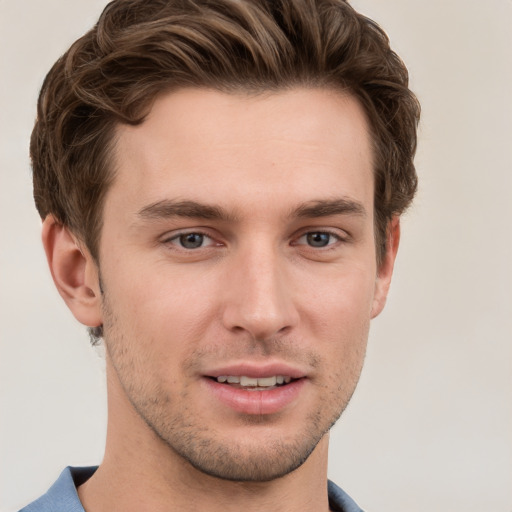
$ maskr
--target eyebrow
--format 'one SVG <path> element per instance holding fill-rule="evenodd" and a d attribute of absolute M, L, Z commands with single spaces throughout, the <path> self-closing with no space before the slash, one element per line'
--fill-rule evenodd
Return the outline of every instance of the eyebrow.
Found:
<path fill-rule="evenodd" d="M 214 205 L 209 205 L 192 201 L 161 200 L 144 207 L 138 213 L 139 217 L 146 220 L 155 220 L 175 217 L 196 218 L 208 220 L 231 220 L 235 217 L 227 213 L 224 209 Z"/>
<path fill-rule="evenodd" d="M 180 201 L 165 199 L 151 204 L 142 208 L 138 213 L 138 217 L 144 220 L 157 220 L 175 217 L 191 218 L 208 220 L 227 221 L 237 221 L 237 214 L 227 212 L 224 208 L 214 205 L 210 205 L 189 200 L 184 201 Z M 327 199 L 309 201 L 292 210 L 289 216 L 291 218 L 316 218 L 337 215 L 354 215 L 362 217 L 366 217 L 366 211 L 364 207 L 360 202 L 346 198 Z"/>
<path fill-rule="evenodd" d="M 368 214 L 361 202 L 346 198 L 335 198 L 337 199 L 325 200 L 318 200 L 310 201 L 300 206 L 292 212 L 292 217 L 305 218 L 311 218 L 324 217 L 334 215 L 354 215 L 364 217 Z"/>

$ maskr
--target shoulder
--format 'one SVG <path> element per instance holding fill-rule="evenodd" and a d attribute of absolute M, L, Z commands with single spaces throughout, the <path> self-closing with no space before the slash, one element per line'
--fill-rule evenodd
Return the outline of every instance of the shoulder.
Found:
<path fill-rule="evenodd" d="M 20 512 L 84 512 L 78 496 L 76 488 L 90 478 L 98 467 L 89 467 L 77 468 L 67 467 L 61 474 L 58 479 L 45 494 L 19 511 Z M 340 488 L 329 480 L 328 485 L 329 507 L 334 512 L 363 512 L 361 508 Z"/>
<path fill-rule="evenodd" d="M 83 467 L 79 468 L 67 467 L 61 474 L 58 479 L 45 494 L 19 511 L 20 512 L 85 512 L 79 500 L 76 488 L 92 476 L 97 467 Z"/>
<path fill-rule="evenodd" d="M 332 512 L 364 512 L 355 502 L 352 498 L 339 487 L 331 481 L 328 481 L 328 487 L 329 507 Z"/>

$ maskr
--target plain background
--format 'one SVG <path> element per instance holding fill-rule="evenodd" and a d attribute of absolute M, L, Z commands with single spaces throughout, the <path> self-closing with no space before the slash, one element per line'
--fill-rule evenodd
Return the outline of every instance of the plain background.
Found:
<path fill-rule="evenodd" d="M 353 5 L 385 27 L 395 48 L 410 68 L 413 88 L 422 102 L 423 109 L 417 165 L 421 183 L 417 201 L 404 220 L 402 243 L 387 309 L 373 324 L 365 370 L 353 401 L 331 435 L 330 477 L 345 488 L 367 511 L 506 511 L 512 511 L 512 228 L 512 101 L 511 0 L 356 0 Z M 28 143 L 35 112 L 36 95 L 46 72 L 60 54 L 96 20 L 105 0 L 0 0 L 0 219 L 1 223 L 0 354 L 0 511 L 12 511 L 43 493 L 66 465 L 90 465 L 101 461 L 105 433 L 106 413 L 102 358 L 89 345 L 85 330 L 75 322 L 53 288 L 40 243 L 40 223 L 32 203 Z"/>

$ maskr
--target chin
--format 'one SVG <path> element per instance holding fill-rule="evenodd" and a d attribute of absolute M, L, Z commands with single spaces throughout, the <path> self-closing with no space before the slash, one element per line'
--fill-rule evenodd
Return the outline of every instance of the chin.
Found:
<path fill-rule="evenodd" d="M 321 437 L 306 443 L 285 443 L 278 440 L 268 443 L 264 447 L 258 446 L 241 448 L 234 445 L 225 445 L 203 440 L 198 444 L 201 448 L 189 445 L 182 453 L 176 452 L 198 471 L 216 478 L 229 481 L 246 482 L 266 482 L 281 478 L 291 473 L 300 467 L 306 461 L 320 441 Z"/>
<path fill-rule="evenodd" d="M 302 422 L 302 428 L 290 433 L 291 428 L 287 429 L 286 437 L 275 428 L 266 423 L 263 418 L 248 418 L 254 429 L 247 425 L 244 436 L 238 439 L 236 435 L 224 434 L 212 428 L 201 428 L 187 429 L 162 428 L 155 432 L 171 451 L 191 466 L 202 473 L 223 480 L 241 482 L 266 482 L 282 478 L 296 470 L 304 464 L 341 414 L 339 410 L 327 423 L 316 415 Z"/>

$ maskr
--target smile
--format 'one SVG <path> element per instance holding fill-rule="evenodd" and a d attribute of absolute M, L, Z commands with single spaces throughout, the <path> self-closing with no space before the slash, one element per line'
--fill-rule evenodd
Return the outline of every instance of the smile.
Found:
<path fill-rule="evenodd" d="M 244 376 L 225 375 L 216 377 L 216 381 L 223 384 L 225 383 L 240 388 L 246 388 L 249 390 L 264 390 L 290 383 L 292 379 L 290 376 L 278 375 L 266 377 L 259 377 L 259 378 Z"/>
<path fill-rule="evenodd" d="M 307 386 L 308 379 L 304 377 L 293 378 L 283 374 L 261 377 L 255 377 L 240 375 L 223 375 L 201 379 L 210 397 L 237 413 L 253 415 L 263 415 L 277 413 L 283 411 L 290 405 L 298 400 L 302 390 Z"/>

